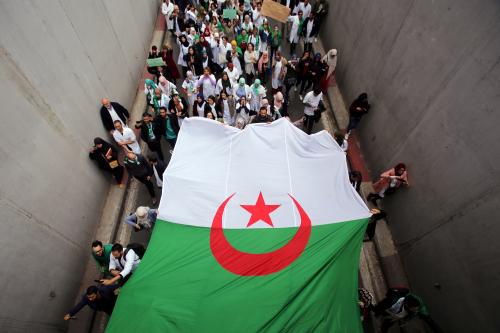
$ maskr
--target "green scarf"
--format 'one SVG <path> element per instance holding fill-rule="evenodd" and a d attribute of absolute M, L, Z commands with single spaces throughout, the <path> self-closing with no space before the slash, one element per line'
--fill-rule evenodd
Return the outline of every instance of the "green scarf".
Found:
<path fill-rule="evenodd" d="M 298 33 L 298 35 L 301 35 L 302 33 L 303 26 L 304 20 L 303 18 L 299 20 Z"/>
<path fill-rule="evenodd" d="M 160 111 L 160 102 L 155 93 L 152 97 L 153 106 L 155 111 L 155 115 L 158 116 Z"/>

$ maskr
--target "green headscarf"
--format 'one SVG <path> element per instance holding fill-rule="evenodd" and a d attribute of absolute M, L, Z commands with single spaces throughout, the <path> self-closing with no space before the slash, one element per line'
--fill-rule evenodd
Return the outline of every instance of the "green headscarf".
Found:
<path fill-rule="evenodd" d="M 156 89 L 157 87 L 157 86 L 154 82 L 154 81 L 150 79 L 146 79 L 145 82 L 146 86 L 150 89 Z"/>
<path fill-rule="evenodd" d="M 261 85 L 261 83 L 260 79 L 257 79 L 254 81 L 254 85 L 253 83 L 252 88 L 256 97 L 257 96 L 259 95 L 259 89 Z"/>

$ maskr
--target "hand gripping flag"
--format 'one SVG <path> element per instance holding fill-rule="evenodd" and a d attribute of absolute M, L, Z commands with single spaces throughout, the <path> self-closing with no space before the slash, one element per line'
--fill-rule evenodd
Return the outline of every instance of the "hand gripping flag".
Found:
<path fill-rule="evenodd" d="M 369 211 L 349 182 L 345 155 L 327 131 L 308 136 L 283 118 L 270 124 L 252 124 L 242 131 L 204 118 L 190 118 L 183 122 L 173 157 L 165 173 L 158 220 L 144 258 L 132 277 L 122 289 L 106 332 L 205 332 L 209 333 L 266 332 L 362 332 L 357 299 L 358 266 L 360 249 Z"/>

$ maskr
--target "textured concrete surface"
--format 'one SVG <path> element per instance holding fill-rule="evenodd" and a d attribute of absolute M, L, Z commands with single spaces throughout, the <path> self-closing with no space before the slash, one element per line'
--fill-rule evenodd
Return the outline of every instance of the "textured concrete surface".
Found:
<path fill-rule="evenodd" d="M 144 186 L 139 182 L 133 178 L 131 178 L 124 189 L 114 186 L 110 187 L 94 238 L 100 240 L 104 243 L 120 243 L 125 246 L 131 242 L 138 242 L 146 245 L 149 238 L 149 234 L 145 233 L 134 234 L 131 240 L 131 228 L 123 222 L 128 215 L 135 210 L 138 205 L 151 206 L 151 202 Z M 88 308 L 83 310 L 78 314 L 78 319 L 70 322 L 67 332 L 72 333 L 81 333 L 86 332 L 99 333 L 104 332 L 108 321 L 108 315 L 101 313 L 95 313 L 95 318 L 91 320 L 95 312 Z M 143 84 L 144 78 L 151 78 L 145 66 L 139 80 L 135 82 L 137 90 L 131 92 L 135 93 L 135 97 L 132 108 L 129 109 L 131 126 L 138 120 L 142 119 L 142 114 L 146 109 L 147 104 L 145 96 L 143 92 Z M 165 31 L 164 16 L 159 12 L 156 19 L 156 23 L 148 50 L 153 45 L 161 45 L 164 39 Z M 90 258 L 81 281 L 80 290 L 81 295 L 88 285 L 94 284 L 94 280 L 98 277 L 94 260 Z M 141 148 L 145 156 L 149 155 L 146 142 L 140 142 Z M 147 202 L 138 201 L 138 197 L 147 198 Z M 140 138 L 140 134 L 138 130 L 134 129 L 138 138 Z M 158 195 L 158 199 L 162 195 Z"/>
<path fill-rule="evenodd" d="M 87 157 L 87 149 L 96 135 L 106 137 L 98 113 L 100 97 L 107 96 L 130 108 L 147 53 L 158 7 L 156 0 L 138 2 L 129 0 L 49 1 L 44 2 L 7 0 L 0 3 L 0 93 L 2 104 L 0 119 L 0 132 L 2 136 L 0 147 L 0 209 L 2 213 L 0 228 L 0 262 L 1 268 L 0 332 L 53 332 L 65 330 L 67 324 L 61 318 L 74 301 L 89 252 L 89 247 L 109 185 L 110 177 L 105 177 Z"/>
<path fill-rule="evenodd" d="M 492 292 L 500 287 L 500 248 L 495 237 L 500 230 L 498 204 L 500 200 L 500 155 L 497 148 L 500 137 L 497 127 L 500 117 L 497 107 L 500 101 L 500 2 L 491 0 L 479 1 L 454 0 L 434 1 L 357 0 L 353 1 L 330 1 L 330 18 L 321 34 L 326 47 L 339 49 L 337 81 L 348 105 L 360 92 L 367 91 L 373 107 L 362 122 L 358 134 L 374 180 L 385 169 L 402 160 L 408 164 L 411 188 L 386 199 L 384 204 L 389 214 L 389 224 L 412 287 L 427 303 L 432 314 L 447 332 L 499 332 L 500 320 L 496 313 L 496 298 Z"/>

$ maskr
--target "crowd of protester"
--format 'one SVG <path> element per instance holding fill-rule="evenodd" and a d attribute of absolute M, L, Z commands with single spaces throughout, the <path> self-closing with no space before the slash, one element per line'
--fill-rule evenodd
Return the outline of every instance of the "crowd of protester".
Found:
<path fill-rule="evenodd" d="M 163 47 L 152 46 L 148 59 L 162 59 L 162 66 L 149 66 L 148 71 L 153 77 L 144 81 L 144 93 L 149 107 L 132 129 L 128 124 L 130 116 L 128 110 L 118 103 L 103 99 L 100 113 L 103 126 L 115 142 L 116 146 L 100 137 L 95 138 L 89 156 L 102 169 L 111 173 L 120 187 L 124 185 L 124 171 L 145 185 L 154 206 L 157 202 L 154 187 L 162 188 L 162 177 L 167 165 L 162 149 L 162 141 L 169 145 L 171 154 L 175 146 L 183 120 L 189 117 L 202 117 L 241 129 L 252 123 L 269 123 L 284 116 L 310 135 L 325 108 L 323 98 L 334 76 L 337 63 L 337 50 L 333 49 L 323 54 L 313 52 L 313 45 L 328 14 L 329 8 L 327 0 L 317 0 L 311 5 L 308 0 L 281 0 L 281 4 L 290 8 L 287 37 L 283 27 L 262 15 L 262 3 L 258 1 L 240 0 L 212 1 L 164 0 L 161 7 L 169 34 Z M 92 255 L 98 266 L 101 275 L 98 286 L 90 286 L 80 302 L 65 315 L 64 320 L 72 318 L 84 306 L 111 314 L 118 290 L 130 277 L 140 263 L 145 250 L 141 244 L 130 244 L 125 248 L 120 244 L 104 244 L 95 240 L 92 244 Z M 361 288 L 358 296 L 362 320 L 366 319 L 371 311 L 383 316 L 383 332 L 393 323 L 407 317 L 419 316 L 431 322 L 422 300 L 406 291 L 395 292 L 391 289 L 384 300 L 373 306 L 371 293 Z M 373 240 L 377 220 L 387 217 L 385 211 L 377 207 L 377 201 L 402 186 L 408 186 L 406 166 L 400 163 L 385 172 L 374 185 L 375 191 L 367 197 L 376 207 L 370 210 L 372 214 L 365 240 Z M 349 136 L 370 109 L 367 93 L 361 93 L 349 107 L 349 123 L 347 129 L 335 132 L 334 139 L 342 150 L 347 153 Z M 155 224 L 158 210 L 141 205 L 123 221 L 135 231 L 151 231 Z M 297 94 L 303 106 L 303 116 L 299 119 L 289 119 L 290 94 Z M 352 185 L 359 193 L 362 180 L 361 172 L 353 171 L 348 175 Z M 138 137 L 147 145 L 150 155 L 145 157 L 138 141 Z M 226 17 L 223 11 L 228 9 L 236 10 L 235 18 Z M 174 48 L 178 48 L 178 57 L 174 55 Z M 304 51 L 297 57 L 298 49 Z"/>

